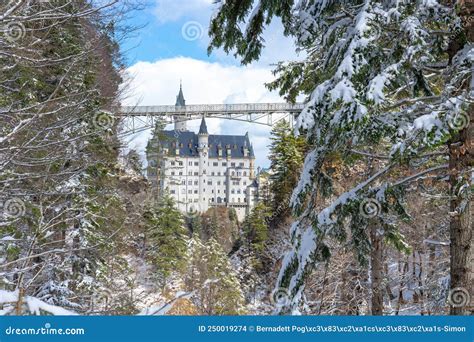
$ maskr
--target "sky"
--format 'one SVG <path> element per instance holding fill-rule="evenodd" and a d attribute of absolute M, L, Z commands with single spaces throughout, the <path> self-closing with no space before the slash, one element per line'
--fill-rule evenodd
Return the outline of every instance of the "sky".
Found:
<path fill-rule="evenodd" d="M 136 26 L 146 26 L 138 30 L 133 38 L 124 43 L 122 47 L 126 54 L 128 64 L 127 75 L 127 90 L 122 105 L 174 105 L 181 80 L 186 104 L 199 104 L 285 102 L 276 92 L 269 92 L 263 84 L 274 79 L 272 74 L 273 64 L 283 60 L 293 60 L 298 59 L 292 40 L 284 37 L 281 23 L 276 19 L 268 26 L 264 36 L 266 46 L 259 61 L 247 66 L 242 66 L 239 60 L 219 50 L 208 56 L 207 47 L 210 40 L 207 33 L 210 19 L 215 9 L 214 0 L 149 0 L 145 9 L 134 14 L 128 24 Z M 207 119 L 209 134 L 226 134 L 243 135 L 248 132 L 255 151 L 257 167 L 269 167 L 268 151 L 270 127 L 229 120 Z M 144 159 L 143 151 L 150 136 L 149 130 L 128 138 L 128 146 L 139 151 Z M 197 131 L 200 121 L 189 121 L 188 129 Z"/>

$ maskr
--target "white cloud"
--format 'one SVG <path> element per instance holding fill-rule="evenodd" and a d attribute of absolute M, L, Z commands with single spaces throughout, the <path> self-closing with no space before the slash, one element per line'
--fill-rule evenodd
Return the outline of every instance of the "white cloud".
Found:
<path fill-rule="evenodd" d="M 133 105 L 174 105 L 179 87 L 179 80 L 182 79 L 184 95 L 187 104 L 205 104 L 262 102 L 284 102 L 277 94 L 266 89 L 264 83 L 273 79 L 270 68 L 255 66 L 244 67 L 223 65 L 219 63 L 212 63 L 185 57 L 179 57 L 153 62 L 139 62 L 127 69 L 132 76 L 131 87 L 132 95 L 124 101 L 124 104 Z M 208 119 L 208 128 L 211 133 L 232 134 L 244 134 L 248 131 L 256 153 L 258 166 L 268 167 L 269 163 L 267 159 L 270 127 L 237 121 Z M 128 146 L 143 151 L 149 136 L 149 131 L 138 135 Z M 188 128 L 196 131 L 199 125 L 199 121 L 192 121 L 188 123 Z"/>

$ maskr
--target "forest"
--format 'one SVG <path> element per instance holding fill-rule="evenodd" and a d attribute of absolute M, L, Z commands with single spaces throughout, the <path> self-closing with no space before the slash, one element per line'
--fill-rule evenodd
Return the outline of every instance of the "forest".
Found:
<path fill-rule="evenodd" d="M 449 1 L 301 0 L 215 0 L 216 11 L 209 21 L 209 55 L 220 48 L 246 66 L 258 61 L 266 43 L 262 36 L 273 19 L 282 21 L 285 36 L 290 37 L 305 57 L 303 61 L 282 61 L 274 66 L 274 80 L 265 86 L 277 92 L 290 104 L 305 96 L 305 109 L 296 117 L 294 127 L 284 120 L 272 127 L 267 186 L 261 190 L 261 199 L 242 222 L 232 209 L 222 207 L 191 215 L 181 213 L 168 195 L 157 197 L 145 175 L 139 152 L 124 145 L 121 135 L 123 120 L 114 115 L 127 91 L 129 78 L 122 44 L 140 28 L 129 26 L 127 19 L 144 6 L 137 0 L 53 0 L 49 1 L 9 0 L 0 2 L 0 228 L 0 315 L 469 315 L 474 313 L 473 181 L 474 177 L 474 2 L 466 0 Z"/>

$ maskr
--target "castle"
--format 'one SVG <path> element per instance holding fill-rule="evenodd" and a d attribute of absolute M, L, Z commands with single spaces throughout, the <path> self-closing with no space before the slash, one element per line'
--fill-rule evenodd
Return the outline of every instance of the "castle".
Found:
<path fill-rule="evenodd" d="M 254 169 L 255 159 L 254 151 L 248 135 L 217 135 L 209 134 L 204 116 L 197 134 L 187 129 L 185 121 L 174 120 L 174 129 L 155 131 L 154 136 L 149 140 L 146 151 L 148 163 L 147 176 L 154 186 L 158 194 L 168 193 L 176 202 L 178 209 L 185 213 L 196 212 L 206 212 L 210 207 L 222 206 L 235 209 L 238 219 L 242 221 L 254 206 L 257 200 L 258 192 L 258 186 Z M 181 86 L 176 101 L 176 106 L 185 106 L 185 101 Z"/>

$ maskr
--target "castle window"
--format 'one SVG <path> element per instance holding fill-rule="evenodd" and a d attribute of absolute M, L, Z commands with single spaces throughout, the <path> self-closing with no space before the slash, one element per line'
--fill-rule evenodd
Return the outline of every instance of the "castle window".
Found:
<path fill-rule="evenodd" d="M 231 167 L 235 167 L 235 162 L 231 162 Z"/>
<path fill-rule="evenodd" d="M 182 170 L 181 172 L 180 170 L 179 175 L 182 176 L 183 174 Z"/>
<path fill-rule="evenodd" d="M 199 163 L 198 162 L 194 162 L 194 166 L 199 166 Z"/>
<path fill-rule="evenodd" d="M 190 160 L 188 163 L 189 166 L 192 166 L 192 162 Z"/>
<path fill-rule="evenodd" d="M 221 185 L 221 181 L 217 181 L 217 185 Z"/>
<path fill-rule="evenodd" d="M 198 194 L 198 190 L 194 190 L 194 194 Z"/>
<path fill-rule="evenodd" d="M 243 185 L 246 186 L 247 184 L 246 180 L 245 182 L 244 180 Z"/>
<path fill-rule="evenodd" d="M 218 166 L 218 162 L 213 162 L 213 166 Z"/>
<path fill-rule="evenodd" d="M 231 194 L 234 194 L 235 192 L 235 190 L 233 188 L 231 191 Z"/>
<path fill-rule="evenodd" d="M 187 184 L 185 183 L 187 182 L 183 179 L 181 183 L 183 185 Z"/>
<path fill-rule="evenodd" d="M 247 200 L 248 199 L 244 198 L 244 202 L 247 202 Z"/>
<path fill-rule="evenodd" d="M 188 181 L 188 185 L 192 185 L 192 181 L 190 181 L 192 180 Z"/>
<path fill-rule="evenodd" d="M 188 194 L 192 194 L 192 190 L 188 190 Z"/>
<path fill-rule="evenodd" d="M 241 200 L 239 196 L 238 200 L 239 204 L 241 201 L 239 200 Z"/>
<path fill-rule="evenodd" d="M 194 185 L 198 186 L 196 185 L 198 185 L 198 181 L 194 181 Z"/>
<path fill-rule="evenodd" d="M 171 165 L 174 166 L 175 164 L 174 160 L 173 162 L 172 160 Z"/>
<path fill-rule="evenodd" d="M 208 185 L 212 185 L 212 181 L 208 181 L 207 183 Z"/>
<path fill-rule="evenodd" d="M 207 174 L 206 173 L 206 170 L 203 170 L 203 175 Z"/>
<path fill-rule="evenodd" d="M 171 195 L 172 194 L 175 194 L 175 190 L 170 190 Z"/>
<path fill-rule="evenodd" d="M 179 161 L 179 166 L 183 166 L 183 162 L 181 161 Z"/>
<path fill-rule="evenodd" d="M 198 176 L 199 175 L 198 172 L 194 172 L 194 176 Z"/>
<path fill-rule="evenodd" d="M 217 172 L 217 175 L 220 176 L 221 176 L 221 172 Z"/>
<path fill-rule="evenodd" d="M 175 172 L 173 171 L 171 171 L 171 175 L 174 176 L 175 174 Z"/>
<path fill-rule="evenodd" d="M 238 194 L 241 194 L 241 190 L 239 188 L 237 191 Z"/>
<path fill-rule="evenodd" d="M 227 162 L 222 162 L 222 166 L 225 166 L 223 167 L 227 166 Z"/>
<path fill-rule="evenodd" d="M 243 173 L 243 176 L 247 176 L 247 174 L 245 170 Z"/>
<path fill-rule="evenodd" d="M 211 172 L 211 176 L 214 176 L 216 174 L 213 172 Z"/>

